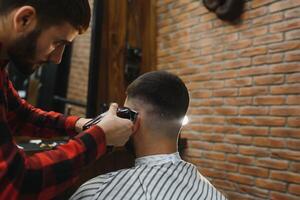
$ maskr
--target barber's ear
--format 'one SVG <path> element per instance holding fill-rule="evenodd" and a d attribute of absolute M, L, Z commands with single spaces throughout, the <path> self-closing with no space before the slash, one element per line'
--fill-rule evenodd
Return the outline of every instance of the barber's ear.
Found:
<path fill-rule="evenodd" d="M 37 21 L 36 10 L 31 6 L 25 6 L 18 8 L 15 13 L 13 18 L 14 28 L 17 32 L 28 32 L 32 30 L 36 25 Z"/>
<path fill-rule="evenodd" d="M 138 131 L 140 127 L 141 119 L 139 115 L 138 115 L 136 120 L 135 121 L 134 125 L 133 126 L 133 134 L 134 134 Z"/>

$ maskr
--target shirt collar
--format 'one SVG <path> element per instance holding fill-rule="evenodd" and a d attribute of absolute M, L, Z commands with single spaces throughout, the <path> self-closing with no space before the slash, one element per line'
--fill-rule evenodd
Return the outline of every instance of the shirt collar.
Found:
<path fill-rule="evenodd" d="M 148 156 L 141 157 L 136 159 L 135 162 L 135 166 L 142 165 L 147 165 L 151 166 L 164 164 L 170 162 L 174 163 L 182 160 L 178 152 L 171 154 L 160 154 Z"/>

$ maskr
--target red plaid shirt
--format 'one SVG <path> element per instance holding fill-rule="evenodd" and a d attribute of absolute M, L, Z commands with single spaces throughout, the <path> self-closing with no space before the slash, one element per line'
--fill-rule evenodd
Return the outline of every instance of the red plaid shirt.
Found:
<path fill-rule="evenodd" d="M 104 154 L 106 149 L 105 136 L 101 128 L 95 126 L 76 136 L 74 129 L 78 117 L 64 117 L 63 115 L 53 112 L 45 112 L 30 105 L 25 101 L 19 97 L 8 78 L 6 70 L 4 67 L 7 62 L 0 59 L 0 199 L 6 200 L 13 199 L 51 199 L 64 191 L 75 182 L 79 173 L 82 168 Z M 13 137 L 17 135 L 22 136 L 33 136 L 41 138 L 66 135 L 75 136 L 68 143 L 60 146 L 53 150 L 34 154 L 33 156 L 28 156 L 21 150 L 17 146 Z M 0 44 L 0 53 L 1 51 L 1 42 Z"/>

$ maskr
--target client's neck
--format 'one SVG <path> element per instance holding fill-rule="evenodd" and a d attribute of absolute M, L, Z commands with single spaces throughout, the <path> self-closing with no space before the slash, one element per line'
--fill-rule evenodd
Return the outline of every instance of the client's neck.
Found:
<path fill-rule="evenodd" d="M 177 138 L 169 139 L 158 138 L 150 137 L 145 137 L 141 138 L 138 138 L 135 142 L 134 147 L 135 145 L 135 153 L 137 158 L 141 157 L 146 156 L 161 154 L 170 154 L 174 153 L 178 151 L 177 146 Z"/>

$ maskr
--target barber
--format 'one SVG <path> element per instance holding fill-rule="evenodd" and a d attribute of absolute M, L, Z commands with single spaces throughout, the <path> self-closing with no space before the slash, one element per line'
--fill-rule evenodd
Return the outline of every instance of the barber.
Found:
<path fill-rule="evenodd" d="M 106 145 L 122 146 L 131 135 L 132 122 L 126 119 L 122 119 L 116 116 L 117 104 L 112 104 L 107 114 L 102 121 L 83 132 L 81 127 L 89 120 L 72 116 L 66 117 L 59 113 L 43 111 L 32 106 L 19 97 L 11 82 L 8 78 L 6 66 L 10 60 L 24 74 L 30 75 L 44 63 L 52 62 L 56 64 L 60 63 L 65 46 L 69 44 L 80 34 L 84 33 L 89 26 L 91 14 L 88 0 L 0 0 L 0 199 L 52 199 L 64 191 L 75 182 L 81 169 L 98 158 L 106 152 Z M 37 153 L 31 156 L 26 156 L 24 152 L 18 148 L 14 139 L 15 136 L 26 136 L 44 138 L 66 135 L 72 138 L 68 143 L 59 146 L 53 150 Z"/>

